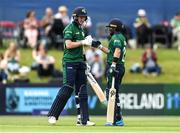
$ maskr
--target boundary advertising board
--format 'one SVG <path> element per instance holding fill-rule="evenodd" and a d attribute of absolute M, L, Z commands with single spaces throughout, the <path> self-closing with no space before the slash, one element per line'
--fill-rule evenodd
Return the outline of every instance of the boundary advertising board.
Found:
<path fill-rule="evenodd" d="M 121 107 L 124 115 L 180 115 L 180 85 L 176 84 L 126 84 L 123 85 L 119 95 Z M 0 100 L 3 102 L 0 102 L 0 114 L 25 114 L 42 115 L 46 115 L 59 89 L 58 85 L 48 84 L 30 84 L 20 85 L 10 84 L 12 85 L 2 86 L 1 84 L 0 95 Z M 106 115 L 106 106 L 99 102 L 98 98 L 92 90 L 93 89 L 88 89 L 89 91 L 88 99 L 89 111 L 91 115 Z M 72 115 L 76 115 L 76 108 L 75 104 L 74 95 L 72 95 L 67 104 L 62 114 L 65 115 L 67 114 Z"/>

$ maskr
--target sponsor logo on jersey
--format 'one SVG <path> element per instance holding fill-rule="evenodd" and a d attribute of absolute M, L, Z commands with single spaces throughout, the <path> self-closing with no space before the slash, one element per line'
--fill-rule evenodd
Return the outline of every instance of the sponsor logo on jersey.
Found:
<path fill-rule="evenodd" d="M 74 69 L 71 67 L 67 67 L 67 69 Z"/>

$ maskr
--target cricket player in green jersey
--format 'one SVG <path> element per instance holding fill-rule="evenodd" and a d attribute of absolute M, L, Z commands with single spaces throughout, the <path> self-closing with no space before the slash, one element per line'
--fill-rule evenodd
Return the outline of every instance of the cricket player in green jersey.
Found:
<path fill-rule="evenodd" d="M 59 91 L 49 111 L 48 115 L 49 119 L 48 122 L 51 124 L 55 124 L 58 119 L 59 116 L 67 102 L 73 92 L 75 86 L 75 92 L 76 96 L 78 96 L 79 103 L 77 108 L 79 108 L 81 121 L 80 121 L 79 125 L 92 126 L 96 125 L 95 124 L 95 123 L 89 121 L 88 102 L 87 88 L 86 87 L 87 78 L 85 74 L 86 67 L 87 67 L 84 59 L 83 46 L 85 45 L 87 46 L 91 46 L 93 40 L 91 36 L 90 35 L 86 37 L 85 36 L 85 32 L 82 26 L 86 21 L 87 19 L 87 12 L 85 8 L 83 7 L 77 7 L 73 12 L 72 17 L 73 15 L 73 22 L 66 26 L 63 32 L 65 41 L 64 44 L 63 67 L 63 85 Z"/>
<path fill-rule="evenodd" d="M 106 94 L 107 100 L 109 97 L 109 89 L 111 88 L 112 78 L 113 77 L 115 77 L 115 85 L 116 93 L 115 112 L 114 123 L 112 124 L 107 123 L 106 125 L 109 126 L 114 126 L 112 125 L 119 126 L 123 126 L 124 124 L 122 117 L 122 114 L 120 106 L 119 95 L 119 91 L 122 79 L 124 75 L 125 71 L 124 62 L 125 64 L 126 46 L 126 40 L 124 35 L 122 34 L 125 29 L 124 25 L 122 23 L 119 19 L 115 18 L 113 19 L 112 19 L 108 25 L 110 35 L 109 44 L 108 48 L 102 46 L 100 42 L 98 43 L 93 43 L 92 46 L 100 49 L 107 54 L 107 67 L 106 71 L 108 82 L 107 80 Z"/>

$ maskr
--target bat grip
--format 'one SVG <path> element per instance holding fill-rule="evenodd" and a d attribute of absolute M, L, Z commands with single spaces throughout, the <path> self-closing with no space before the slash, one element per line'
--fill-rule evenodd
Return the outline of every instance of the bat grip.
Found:
<path fill-rule="evenodd" d="M 86 61 L 88 61 L 86 59 L 86 55 L 84 53 L 83 56 L 83 60 Z"/>
<path fill-rule="evenodd" d="M 115 81 L 115 77 L 113 75 L 112 79 L 112 83 L 111 88 L 116 88 L 114 87 Z"/>

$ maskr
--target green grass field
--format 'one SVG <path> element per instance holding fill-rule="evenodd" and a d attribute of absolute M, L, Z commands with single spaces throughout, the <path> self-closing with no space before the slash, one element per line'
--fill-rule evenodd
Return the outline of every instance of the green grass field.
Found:
<path fill-rule="evenodd" d="M 33 116 L 0 116 L 0 132 L 43 132 L 41 133 L 48 132 L 97 132 L 108 132 L 106 133 L 113 132 L 129 132 L 136 133 L 141 132 L 139 133 L 146 132 L 152 133 L 165 132 L 176 132 L 176 133 L 180 132 L 180 117 L 157 116 L 128 116 L 124 117 L 125 125 L 124 127 L 105 127 L 104 125 L 105 121 L 105 117 L 101 116 L 102 117 L 96 116 L 91 117 L 92 121 L 96 122 L 96 126 L 90 127 L 81 126 L 77 126 L 75 125 L 76 121 L 76 117 L 74 116 L 69 117 L 65 116 L 60 118 L 56 125 L 49 125 L 47 122 L 47 117 Z"/>

